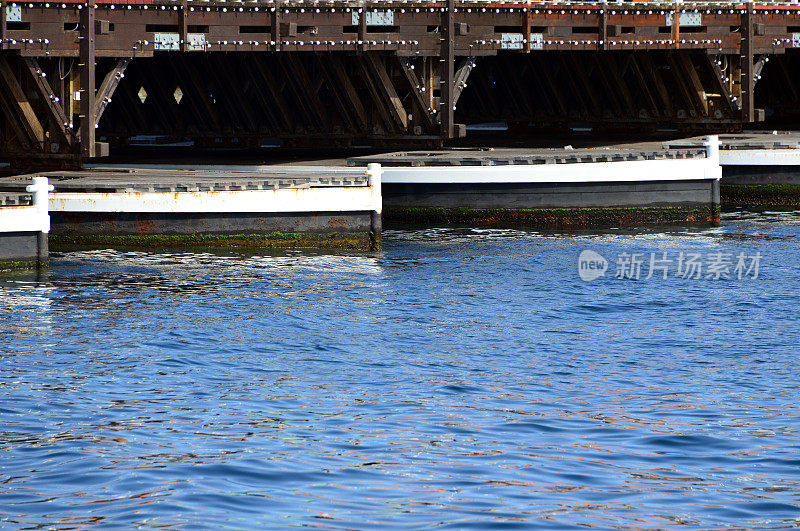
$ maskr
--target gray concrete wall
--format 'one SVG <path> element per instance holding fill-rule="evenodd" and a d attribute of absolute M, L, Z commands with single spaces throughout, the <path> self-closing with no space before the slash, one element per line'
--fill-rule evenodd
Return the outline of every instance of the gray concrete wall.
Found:
<path fill-rule="evenodd" d="M 783 184 L 800 185 L 800 166 L 773 166 L 727 165 L 722 167 L 723 173 L 722 184 L 741 185 L 778 184 Z"/>
<path fill-rule="evenodd" d="M 633 183 L 614 182 L 602 183 L 460 184 L 383 184 L 383 203 L 385 207 L 431 207 L 454 208 L 462 207 L 488 209 L 500 208 L 509 209 L 594 208 L 630 207 L 685 206 L 719 204 L 719 194 L 717 181 L 703 180 L 685 181 L 660 181 Z"/>
<path fill-rule="evenodd" d="M 0 262 L 19 262 L 36 261 L 38 257 L 39 232 L 10 232 L 8 233 L 0 233 Z"/>
<path fill-rule="evenodd" d="M 51 212 L 51 231 L 57 235 L 142 235 L 153 234 L 170 235 L 193 234 L 267 234 L 275 232 L 294 233 L 342 233 L 369 232 L 371 212 L 345 212 L 273 213 L 73 213 Z"/>

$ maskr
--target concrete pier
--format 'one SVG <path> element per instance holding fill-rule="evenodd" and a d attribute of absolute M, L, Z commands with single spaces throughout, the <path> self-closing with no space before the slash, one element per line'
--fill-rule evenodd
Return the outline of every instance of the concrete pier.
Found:
<path fill-rule="evenodd" d="M 194 171 L 151 169 L 101 169 L 45 173 L 55 187 L 49 201 L 54 244 L 162 246 L 166 245 L 274 247 L 330 247 L 379 249 L 381 228 L 380 167 L 372 164 L 368 169 L 333 173 L 296 173 L 280 170 L 268 173 L 240 171 Z M 0 188 L 10 190 L 21 187 L 28 176 L 0 180 Z"/>
<path fill-rule="evenodd" d="M 720 164 L 722 168 L 721 191 L 723 204 L 727 206 L 778 206 L 794 207 L 800 205 L 800 132 L 749 132 L 741 134 L 720 136 Z M 673 150 L 694 149 L 702 140 L 701 136 L 663 143 L 665 148 Z"/>
<path fill-rule="evenodd" d="M 386 221 L 401 223 L 477 223 L 487 225 L 517 225 L 548 228 L 581 228 L 611 226 L 683 223 L 713 223 L 719 220 L 719 180 L 721 175 L 714 136 L 706 145 L 673 151 L 661 150 L 648 151 L 617 149 L 462 150 L 393 153 L 385 155 L 348 159 L 351 166 L 377 162 L 383 166 L 383 196 Z"/>
<path fill-rule="evenodd" d="M 0 192 L 0 269 L 38 268 L 47 264 L 49 255 L 48 236 L 50 229 L 50 218 L 48 214 L 48 191 L 52 189 L 45 177 L 33 178 L 33 184 L 24 185 L 23 192 Z"/>

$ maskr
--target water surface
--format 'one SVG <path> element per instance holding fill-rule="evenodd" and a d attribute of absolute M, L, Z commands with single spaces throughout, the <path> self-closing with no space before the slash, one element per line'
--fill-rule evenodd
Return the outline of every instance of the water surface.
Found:
<path fill-rule="evenodd" d="M 727 214 L 721 227 L 563 234 L 505 230 L 439 229 L 387 232 L 379 255 L 325 255 L 295 251 L 270 255 L 97 251 L 57 255 L 46 280 L 18 274 L 0 280 L 0 522 L 9 527 L 205 527 L 242 529 L 283 526 L 334 528 L 582 528 L 785 528 L 800 525 L 798 317 L 800 213 Z M 763 255 L 756 279 L 614 278 L 614 258 L 622 253 L 742 253 Z M 587 283 L 578 278 L 576 259 L 583 249 L 592 249 L 612 262 L 606 276 Z"/>

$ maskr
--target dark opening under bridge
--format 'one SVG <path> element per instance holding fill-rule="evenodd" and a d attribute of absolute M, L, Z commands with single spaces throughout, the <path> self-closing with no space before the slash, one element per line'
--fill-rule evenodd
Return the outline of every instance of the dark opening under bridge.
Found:
<path fill-rule="evenodd" d="M 0 9 L 0 99 L 3 158 L 22 165 L 75 165 L 139 134 L 193 139 L 196 145 L 258 146 L 266 139 L 277 139 L 287 145 L 410 144 L 436 144 L 465 134 L 464 124 L 497 121 L 534 127 L 654 130 L 661 127 L 698 131 L 737 131 L 745 124 L 766 119 L 791 127 L 800 116 L 800 70 L 796 66 L 800 45 L 800 5 L 779 3 L 684 2 L 610 3 L 445 1 L 288 1 L 118 0 L 96 3 L 38 0 L 34 2 L 2 2 Z"/>

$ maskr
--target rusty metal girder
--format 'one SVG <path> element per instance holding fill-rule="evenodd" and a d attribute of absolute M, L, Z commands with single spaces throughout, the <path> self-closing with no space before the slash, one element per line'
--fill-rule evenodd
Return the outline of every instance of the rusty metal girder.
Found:
<path fill-rule="evenodd" d="M 95 155 L 94 134 L 119 139 L 149 133 L 198 138 L 330 138 L 333 143 L 359 138 L 389 140 L 453 138 L 462 130 L 455 122 L 506 121 L 540 123 L 581 121 L 649 127 L 657 122 L 689 127 L 738 127 L 757 118 L 760 102 L 755 87 L 767 58 L 783 56 L 800 47 L 800 6 L 785 2 L 746 4 L 731 2 L 636 2 L 593 4 L 570 2 L 404 1 L 274 0 L 265 1 L 129 0 L 44 2 L 38 0 L 15 5 L 11 19 L 5 2 L 0 2 L 0 54 L 15 55 L 53 67 L 53 61 L 73 60 L 77 67 L 48 92 L 46 83 L 38 88 L 48 101 L 62 100 L 64 107 L 31 103 L 13 68 L 5 68 L 0 105 L 6 117 L 5 138 L 18 137 L 22 146 L 43 145 L 51 131 L 67 145 L 75 144 L 70 124 L 74 123 L 72 92 L 80 93 L 81 151 L 86 158 Z M 768 77 L 793 79 L 794 73 L 783 60 Z M 95 65 L 114 60 L 96 73 L 106 75 L 98 90 L 95 83 Z M 119 81 L 129 63 L 134 70 L 129 87 Z M 793 83 L 787 84 L 782 97 L 798 99 Z M 725 58 L 731 65 L 725 72 L 709 57 Z M 45 122 L 62 124 L 63 130 L 46 131 Z M 414 63 L 425 69 L 419 75 L 409 67 Z M 117 85 L 121 85 L 114 104 L 109 101 Z M 477 59 L 486 67 L 471 73 Z M 136 95 L 141 87 L 147 95 L 146 102 Z M 767 86 L 763 94 L 777 93 Z"/>
<path fill-rule="evenodd" d="M 519 35 L 520 51 L 534 53 L 540 49 L 553 51 L 610 50 L 720 50 L 724 53 L 736 53 L 743 47 L 739 26 L 746 15 L 757 30 L 751 40 L 753 54 L 778 53 L 798 45 L 792 34 L 800 24 L 800 6 L 789 3 L 754 4 L 750 16 L 744 4 L 732 2 L 682 2 L 677 9 L 674 3 L 661 2 L 602 4 L 581 4 L 566 2 L 432 2 L 366 2 L 356 6 L 341 2 L 293 1 L 290 5 L 273 2 L 203 2 L 192 0 L 132 4 L 118 1 L 94 6 L 90 3 L 19 3 L 20 21 L 9 22 L 3 33 L 3 47 L 30 56 L 79 56 L 77 25 L 84 7 L 91 10 L 99 24 L 95 47 L 98 57 L 142 57 L 169 50 L 193 53 L 204 51 L 386 51 L 409 56 L 439 56 L 442 19 L 450 16 L 458 29 L 451 42 L 456 56 L 493 55 L 509 47 L 511 35 Z M 371 13 L 386 14 L 368 24 Z"/>

